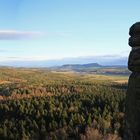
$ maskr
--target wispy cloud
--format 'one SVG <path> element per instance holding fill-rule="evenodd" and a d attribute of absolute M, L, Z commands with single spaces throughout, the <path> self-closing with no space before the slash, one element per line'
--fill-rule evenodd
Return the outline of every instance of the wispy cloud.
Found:
<path fill-rule="evenodd" d="M 71 33 L 69 32 L 46 32 L 32 31 L 28 31 L 12 30 L 0 30 L 0 40 L 15 40 L 30 39 L 35 39 L 42 36 L 54 36 L 63 37 L 67 37 L 71 35 Z"/>
<path fill-rule="evenodd" d="M 29 56 L 31 57 L 27 56 L 0 56 L 0 62 L 13 61 L 39 61 L 43 60 L 41 61 L 46 60 L 52 60 L 48 58 L 49 57 L 43 56 Z"/>
<path fill-rule="evenodd" d="M 10 50 L 4 49 L 0 49 L 0 53 L 10 52 L 8 51 Z"/>
<path fill-rule="evenodd" d="M 33 39 L 37 37 L 39 37 L 43 34 L 40 32 L 38 32 L 34 31 L 36 32 L 32 31 L 26 31 L 12 30 L 0 30 L 0 40 L 13 40 L 28 39 Z"/>

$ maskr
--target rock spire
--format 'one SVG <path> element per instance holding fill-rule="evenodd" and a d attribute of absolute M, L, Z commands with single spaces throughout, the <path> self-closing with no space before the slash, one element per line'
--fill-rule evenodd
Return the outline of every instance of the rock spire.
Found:
<path fill-rule="evenodd" d="M 126 107 L 125 128 L 126 126 L 125 131 L 124 139 L 127 140 L 140 140 L 140 22 L 138 22 L 134 24 L 130 27 L 129 34 L 130 36 L 129 41 L 129 45 L 130 45 L 132 49 L 129 56 L 128 65 L 128 69 L 133 72 L 132 73 L 130 76 L 128 84 L 128 88 L 126 98 Z"/>

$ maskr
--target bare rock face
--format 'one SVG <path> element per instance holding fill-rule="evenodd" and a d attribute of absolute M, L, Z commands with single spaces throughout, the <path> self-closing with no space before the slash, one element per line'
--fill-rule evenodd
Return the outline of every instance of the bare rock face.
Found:
<path fill-rule="evenodd" d="M 126 98 L 126 110 L 125 125 L 125 129 L 124 140 L 140 140 L 140 22 L 138 22 L 131 26 L 129 33 L 130 36 L 129 41 L 129 45 L 132 47 L 132 51 L 130 52 L 128 64 L 128 69 L 133 72 L 132 73 L 129 79 L 128 88 Z"/>

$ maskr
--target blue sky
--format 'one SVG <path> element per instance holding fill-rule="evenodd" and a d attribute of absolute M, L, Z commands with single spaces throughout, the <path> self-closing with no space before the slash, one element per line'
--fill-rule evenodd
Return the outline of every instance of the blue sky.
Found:
<path fill-rule="evenodd" d="M 140 1 L 138 0 L 118 0 L 116 1 L 110 0 L 48 0 L 0 0 L 0 61 L 11 60 L 39 60 L 58 59 L 68 57 L 91 56 L 114 55 L 127 56 L 131 48 L 127 45 L 128 35 L 128 30 L 131 25 L 137 21 L 139 21 L 140 15 L 140 7 L 139 9 Z"/>

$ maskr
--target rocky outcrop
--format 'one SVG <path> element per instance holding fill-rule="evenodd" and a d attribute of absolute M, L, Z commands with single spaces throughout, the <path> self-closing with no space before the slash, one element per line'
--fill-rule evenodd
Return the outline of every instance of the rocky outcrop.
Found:
<path fill-rule="evenodd" d="M 128 69 L 133 72 L 132 73 L 129 79 L 128 88 L 126 98 L 126 110 L 125 125 L 125 129 L 124 140 L 140 140 L 140 22 L 138 22 L 131 26 L 129 33 L 130 37 L 129 40 L 129 44 L 132 48 L 132 49 L 129 56 L 128 65 Z"/>

